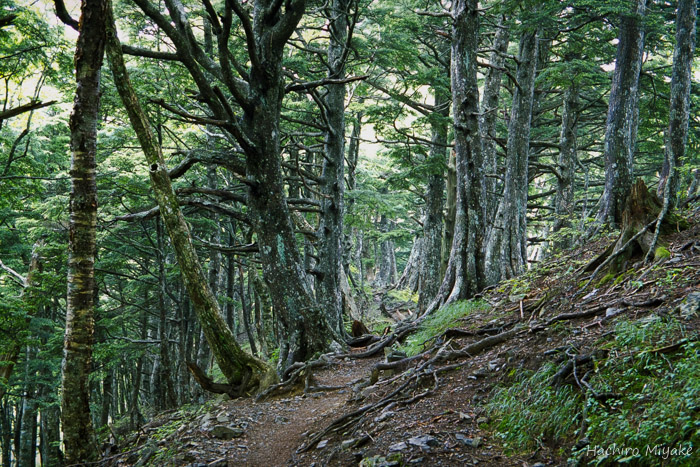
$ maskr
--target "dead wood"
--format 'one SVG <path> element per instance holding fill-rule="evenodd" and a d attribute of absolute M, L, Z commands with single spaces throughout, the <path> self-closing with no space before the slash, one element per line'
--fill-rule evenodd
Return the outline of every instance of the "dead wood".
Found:
<path fill-rule="evenodd" d="M 346 340 L 347 345 L 352 348 L 356 348 L 365 347 L 379 341 L 381 339 L 375 335 L 368 334 L 363 336 Z"/>
<path fill-rule="evenodd" d="M 569 375 L 571 375 L 576 365 L 577 366 L 581 366 L 588 363 L 592 362 L 594 358 L 593 354 L 586 355 L 576 355 L 571 357 L 559 370 L 552 378 L 550 384 L 554 387 L 560 387 L 564 382 Z"/>
<path fill-rule="evenodd" d="M 665 212 L 664 207 L 656 195 L 650 192 L 642 180 L 638 179 L 628 196 L 622 216 L 621 231 L 615 243 L 611 245 L 600 255 L 588 263 L 582 271 L 587 272 L 594 271 L 579 293 L 586 289 L 596 276 L 604 269 L 610 274 L 615 275 L 627 269 L 632 260 L 638 257 L 644 257 L 648 260 L 654 256 L 657 244 L 666 247 L 667 244 L 659 240 L 661 235 L 666 235 L 678 230 L 688 228 L 688 223 L 683 218 L 671 212 Z"/>

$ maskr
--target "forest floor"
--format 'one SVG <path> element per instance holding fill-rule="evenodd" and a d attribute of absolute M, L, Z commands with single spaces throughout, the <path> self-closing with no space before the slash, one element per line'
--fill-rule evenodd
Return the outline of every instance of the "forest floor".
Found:
<path fill-rule="evenodd" d="M 348 357 L 329 359 L 330 364 L 314 372 L 313 385 L 340 386 L 342 389 L 314 392 L 302 389 L 260 402 L 249 399 L 226 400 L 216 399 L 196 408 L 162 414 L 147 425 L 121 449 L 128 452 L 109 459 L 108 465 L 270 466 L 355 465 L 369 466 L 430 465 L 457 466 L 469 465 L 526 466 L 565 464 L 576 438 L 541 439 L 535 449 L 519 454 L 506 449 L 495 431 L 494 416 L 486 405 L 494 388 L 512 383 L 514 375 L 526 369 L 535 371 L 548 361 L 563 367 L 567 360 L 561 349 L 576 349 L 578 355 L 588 355 L 614 338 L 619 320 L 646 320 L 653 316 L 674 315 L 681 319 L 681 304 L 690 294 L 696 295 L 700 284 L 700 224 L 697 216 L 691 228 L 667 238 L 670 257 L 652 265 L 636 264 L 615 279 L 601 284 L 598 276 L 584 292 L 580 291 L 586 276 L 577 272 L 586 261 L 603 251 L 615 239 L 609 236 L 549 262 L 523 277 L 500 285 L 484 295 L 489 308 L 471 314 L 429 343 L 420 357 L 407 362 L 394 374 L 383 370 L 376 382 L 368 378 L 387 352 L 363 359 Z M 685 335 L 696 341 L 700 327 L 696 304 L 693 313 L 682 316 Z"/>

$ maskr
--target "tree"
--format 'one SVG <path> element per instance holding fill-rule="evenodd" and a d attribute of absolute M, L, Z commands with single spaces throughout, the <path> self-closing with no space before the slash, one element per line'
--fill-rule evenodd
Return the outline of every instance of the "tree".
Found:
<path fill-rule="evenodd" d="M 608 109 L 604 147 L 605 169 L 605 184 L 597 216 L 597 222 L 615 227 L 620 225 L 625 201 L 632 187 L 634 154 L 637 140 L 639 78 L 643 57 L 645 32 L 643 24 L 646 8 L 646 0 L 635 0 L 634 8 L 621 14 L 616 58 Z"/>
<path fill-rule="evenodd" d="M 107 53 L 114 77 L 114 81 L 150 168 L 150 176 L 160 211 L 181 268 L 185 285 L 203 331 L 221 369 L 229 384 L 237 387 L 242 394 L 249 386 L 263 389 L 275 380 L 274 372 L 266 363 L 244 352 L 238 344 L 223 318 L 216 299 L 212 292 L 193 246 L 190 232 L 180 209 L 160 147 L 151 130 L 148 120 L 139 103 L 130 81 L 123 59 L 121 45 L 118 39 L 110 8 L 103 27 L 107 30 Z"/>
<path fill-rule="evenodd" d="M 513 102 L 508 126 L 507 153 L 503 196 L 497 209 L 494 224 L 490 230 L 486 247 L 486 269 L 489 275 L 488 282 L 493 284 L 503 278 L 510 278 L 523 272 L 527 263 L 527 231 L 526 220 L 529 179 L 528 174 L 528 161 L 530 141 L 530 135 L 538 57 L 538 35 L 537 26 L 533 24 L 525 24 L 520 39 L 516 83 L 513 93 Z"/>
<path fill-rule="evenodd" d="M 268 2 L 260 0 L 247 5 L 235 0 L 228 1 L 222 12 L 218 12 L 207 2 L 205 10 L 217 40 L 217 62 L 206 55 L 196 40 L 185 8 L 179 0 L 169 0 L 164 3 L 175 25 L 148 0 L 135 0 L 136 5 L 170 38 L 177 50 L 176 59 L 183 63 L 198 89 L 198 99 L 205 102 L 212 115 L 205 121 L 217 124 L 235 140 L 245 155 L 244 181 L 247 187 L 246 203 L 261 251 L 263 276 L 269 287 L 272 300 L 286 336 L 281 352 L 280 365 L 285 367 L 327 349 L 336 333 L 329 327 L 327 318 L 315 301 L 306 278 L 306 273 L 297 245 L 282 176 L 280 142 L 281 135 L 280 120 L 282 101 L 285 94 L 282 66 L 284 47 L 305 13 L 306 1 Z M 229 44 L 232 34 L 234 13 L 245 37 L 245 45 L 250 68 L 246 71 L 230 52 Z M 240 109 L 238 114 L 233 109 L 221 89 L 226 90 Z M 211 77 L 215 78 L 222 86 L 213 85 Z"/>
<path fill-rule="evenodd" d="M 686 152 L 690 111 L 690 95 L 693 54 L 695 47 L 695 40 L 697 9 L 697 2 L 690 0 L 679 0 L 676 15 L 676 43 L 674 47 L 669 116 L 669 123 L 667 133 L 667 141 L 664 153 L 665 157 L 657 192 L 660 197 L 669 199 L 671 206 L 675 206 L 677 198 L 678 186 L 678 180 L 675 170 L 682 166 Z M 668 195 L 664 192 L 668 184 Z"/>
<path fill-rule="evenodd" d="M 326 126 L 324 145 L 324 160 L 321 178 L 323 196 L 321 200 L 322 220 L 318 230 L 320 243 L 319 268 L 321 274 L 319 300 L 324 309 L 331 327 L 340 336 L 345 334 L 343 323 L 343 301 L 341 289 L 341 271 L 343 267 L 343 227 L 345 183 L 344 179 L 345 155 L 345 107 L 346 85 L 344 81 L 346 74 L 346 63 L 349 52 L 349 41 L 353 29 L 351 9 L 356 0 L 331 0 L 327 7 L 329 43 L 327 53 L 328 80 L 338 82 L 326 84 L 327 92 L 321 105 L 325 114 Z"/>
<path fill-rule="evenodd" d="M 107 2 L 103 0 L 84 0 L 81 4 L 81 17 L 75 59 L 77 89 L 70 123 L 72 156 L 71 161 L 70 231 L 68 265 L 68 287 L 63 364 L 62 369 L 62 419 L 66 461 L 71 465 L 95 460 L 98 453 L 90 412 L 90 398 L 88 380 L 91 369 L 92 350 L 94 337 L 94 315 L 96 291 L 94 268 L 96 248 L 97 197 L 96 178 L 97 124 L 100 99 L 100 72 L 103 61 L 106 38 L 104 24 L 107 13 Z"/>
<path fill-rule="evenodd" d="M 425 314 L 431 313 L 439 306 L 472 296 L 485 285 L 484 252 L 485 187 L 484 164 L 478 114 L 479 98 L 477 79 L 477 60 L 479 13 L 477 0 L 461 0 L 453 3 L 451 13 L 452 23 L 451 75 L 453 115 L 455 139 L 456 181 L 456 205 L 455 232 L 445 276 L 435 299 L 426 310 Z"/>

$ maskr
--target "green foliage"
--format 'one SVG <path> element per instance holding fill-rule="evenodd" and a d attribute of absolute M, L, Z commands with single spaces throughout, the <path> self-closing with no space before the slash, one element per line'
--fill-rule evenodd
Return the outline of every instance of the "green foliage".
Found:
<path fill-rule="evenodd" d="M 390 297 L 398 301 L 403 302 L 412 302 L 417 303 L 419 296 L 417 292 L 414 292 L 409 289 L 404 289 L 400 290 L 392 289 L 386 294 Z"/>
<path fill-rule="evenodd" d="M 700 423 L 696 415 L 700 398 L 700 382 L 694 375 L 700 374 L 700 348 L 696 340 L 687 336 L 684 327 L 675 319 L 653 316 L 643 321 L 618 323 L 615 331 L 616 337 L 604 346 L 610 351 L 608 358 L 595 364 L 589 383 L 597 393 L 613 393 L 621 395 L 603 404 L 592 397 L 585 397 L 577 387 L 570 385 L 555 389 L 549 384 L 558 367 L 548 362 L 536 372 L 527 371 L 516 376 L 515 381 L 494 391 L 486 407 L 494 418 L 493 427 L 506 448 L 514 453 L 534 450 L 541 443 L 571 444 L 580 426 L 585 426 L 588 445 L 572 453 L 572 457 L 584 464 L 609 465 L 628 462 L 634 465 L 657 465 L 662 460 L 661 456 L 648 451 L 656 446 L 697 449 L 700 444 Z M 693 457 L 677 456 L 662 459 L 676 465 L 693 465 Z M 604 451 L 612 445 L 622 449 Z M 680 342 L 684 345 L 669 347 Z"/>
<path fill-rule="evenodd" d="M 501 439 L 506 450 L 512 452 L 523 452 L 536 449 L 539 443 L 565 442 L 571 440 L 580 421 L 581 397 L 571 385 L 556 389 L 549 384 L 557 369 L 555 365 L 548 363 L 536 372 L 523 371 L 512 385 L 495 389 L 486 408 L 494 420 L 493 426 L 497 431 L 496 436 Z"/>
<path fill-rule="evenodd" d="M 488 303 L 482 300 L 466 300 L 464 301 L 459 301 L 439 309 L 427 318 L 421 323 L 418 331 L 414 333 L 401 345 L 400 350 L 404 351 L 408 356 L 416 355 L 425 349 L 429 343 L 447 329 L 451 327 L 457 327 L 461 325 L 465 318 L 472 314 L 482 311 L 486 311 L 489 307 Z"/>
<path fill-rule="evenodd" d="M 657 260 L 668 258 L 672 255 L 671 254 L 670 251 L 666 248 L 662 246 L 658 246 L 660 247 L 657 247 L 654 253 L 654 259 Z"/>
<path fill-rule="evenodd" d="M 616 348 L 628 350 L 617 358 L 610 358 L 605 361 L 591 380 L 591 384 L 600 391 L 620 393 L 623 398 L 612 401 L 609 406 L 588 399 L 588 427 L 587 435 L 592 445 L 606 446 L 614 444 L 639 450 L 637 454 L 607 453 L 586 459 L 597 464 L 611 464 L 617 462 L 624 462 L 640 465 L 655 465 L 662 461 L 661 456 L 650 454 L 647 447 L 652 449 L 656 446 L 675 447 L 691 447 L 696 451 L 700 445 L 700 421 L 697 416 L 700 398 L 700 382 L 696 376 L 700 373 L 700 347 L 697 342 L 690 340 L 676 352 L 667 354 L 656 350 L 680 341 L 686 331 L 676 320 L 654 317 L 646 322 L 622 323 L 617 326 Z M 694 456 L 674 456 L 665 460 L 674 465 L 694 465 Z M 573 455 L 584 456 L 585 452 L 581 451 Z"/>

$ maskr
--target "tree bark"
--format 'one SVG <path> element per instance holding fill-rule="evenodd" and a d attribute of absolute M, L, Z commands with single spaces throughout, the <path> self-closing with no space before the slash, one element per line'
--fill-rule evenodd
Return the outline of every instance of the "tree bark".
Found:
<path fill-rule="evenodd" d="M 97 127 L 100 98 L 100 70 L 104 59 L 105 37 L 104 21 L 107 15 L 107 0 L 84 0 L 81 5 L 81 17 L 75 59 L 77 89 L 70 121 L 71 137 L 71 181 L 67 294 L 64 354 L 62 365 L 62 393 L 61 412 L 66 461 L 69 465 L 93 461 L 97 458 L 98 451 L 90 411 L 89 379 L 94 333 L 95 286 L 94 269 L 96 250 L 97 195 L 96 180 Z"/>
<path fill-rule="evenodd" d="M 474 0 L 459 0 L 452 3 L 452 35 L 451 74 L 453 113 L 455 140 L 456 196 L 455 232 L 445 276 L 436 297 L 427 308 L 424 314 L 430 313 L 442 305 L 470 297 L 485 285 L 484 255 L 485 187 L 483 149 L 479 125 L 479 95 L 477 77 L 477 54 L 479 21 L 478 2 Z"/>
<path fill-rule="evenodd" d="M 574 195 L 574 179 L 577 156 L 577 134 L 578 108 L 578 84 L 573 80 L 565 91 L 559 146 L 559 154 L 557 166 L 557 189 L 555 197 L 555 218 L 552 230 L 556 234 L 565 228 L 572 228 L 575 204 Z M 569 232 L 558 238 L 554 244 L 557 249 L 569 248 L 573 243 L 573 236 Z"/>
<path fill-rule="evenodd" d="M 528 163 L 530 132 L 534 95 L 538 49 L 538 34 L 536 30 L 526 29 L 521 36 L 516 76 L 517 84 L 513 93 L 513 104 L 508 128 L 507 155 L 503 197 L 498 208 L 495 221 L 489 235 L 486 257 L 486 268 L 489 272 L 488 283 L 495 283 L 504 278 L 510 278 L 522 272 L 527 264 L 527 236 L 526 221 L 528 186 Z"/>
<path fill-rule="evenodd" d="M 321 273 L 319 301 L 327 316 L 328 323 L 340 337 L 346 335 L 343 320 L 343 304 L 340 273 L 343 263 L 343 226 L 345 185 L 344 180 L 345 136 L 345 106 L 346 84 L 328 84 L 324 102 L 327 126 L 324 142 L 325 154 L 321 178 L 322 197 L 321 201 L 322 219 L 318 230 L 320 250 L 318 267 Z M 331 0 L 327 9 L 329 36 L 327 55 L 328 79 L 345 79 L 346 47 L 349 26 L 348 17 L 353 0 Z"/>
<path fill-rule="evenodd" d="M 379 263 L 376 284 L 379 287 L 389 287 L 396 282 L 396 269 L 394 245 L 393 241 L 389 239 L 383 239 L 380 244 L 380 250 L 378 260 Z M 388 233 L 391 229 L 390 223 L 387 217 L 383 213 L 380 217 L 379 226 L 380 233 Z"/>
<path fill-rule="evenodd" d="M 25 363 L 26 369 L 24 377 L 24 393 L 21 402 L 23 407 L 22 411 L 20 437 L 20 450 L 18 458 L 18 465 L 29 467 L 34 467 L 36 463 L 37 419 L 37 397 L 36 372 L 32 368 L 37 355 L 37 349 L 32 347 L 28 346 L 26 352 L 26 359 Z"/>
<path fill-rule="evenodd" d="M 446 213 L 444 221 L 444 229 L 441 253 L 441 276 L 446 272 L 452 246 L 452 242 L 454 237 L 456 210 L 457 181 L 455 154 L 454 150 L 450 150 L 448 157 L 446 184 Z"/>
<path fill-rule="evenodd" d="M 488 70 L 486 77 L 481 105 L 481 129 L 483 146 L 484 162 L 486 166 L 486 174 L 491 176 L 486 177 L 486 229 L 490 228 L 498 205 L 498 199 L 497 194 L 500 190 L 498 181 L 495 177 L 498 168 L 496 139 L 497 133 L 498 111 L 503 70 L 505 69 L 505 57 L 509 43 L 510 31 L 506 15 L 501 15 L 496 28 L 496 34 L 492 46 L 492 51 L 488 61 L 492 65 Z"/>
<path fill-rule="evenodd" d="M 233 334 L 224 321 L 217 301 L 212 293 L 192 242 L 190 232 L 175 195 L 160 147 L 154 137 L 147 118 L 137 99 L 124 64 L 120 43 L 117 37 L 113 18 L 110 10 L 106 25 L 108 40 L 107 53 L 117 89 L 149 165 L 151 182 L 161 215 L 173 247 L 191 303 L 218 364 L 229 384 L 236 385 L 245 382 L 251 387 L 263 388 L 272 383 L 276 378 L 274 370 L 264 362 L 244 352 L 237 343 Z"/>
<path fill-rule="evenodd" d="M 598 223 L 608 225 L 616 229 L 620 224 L 625 203 L 633 183 L 633 163 L 637 137 L 638 109 L 638 94 L 639 78 L 643 57 L 645 35 L 643 25 L 647 0 L 635 0 L 635 10 L 621 15 L 617 51 L 607 116 L 604 149 L 606 179 L 597 217 Z"/>
<path fill-rule="evenodd" d="M 677 204 L 678 178 L 673 168 L 677 169 L 682 166 L 685 156 L 688 136 L 690 109 L 690 93 L 692 77 L 692 68 L 695 43 L 697 4 L 697 0 L 679 0 L 676 19 L 676 43 L 674 48 L 673 67 L 671 81 L 671 93 L 669 115 L 669 124 L 667 132 L 667 142 L 665 148 L 665 158 L 660 177 L 657 193 L 663 199 L 665 186 L 669 183 L 669 201 L 671 208 Z"/>
<path fill-rule="evenodd" d="M 431 124 L 431 144 L 428 162 L 430 172 L 428 176 L 427 183 L 425 218 L 423 226 L 423 240 L 421 245 L 420 276 L 419 312 L 424 311 L 438 292 L 441 282 L 441 254 L 444 219 L 443 212 L 444 202 L 447 137 L 447 120 L 449 116 L 449 96 L 440 89 L 433 86 L 435 114 Z"/>

